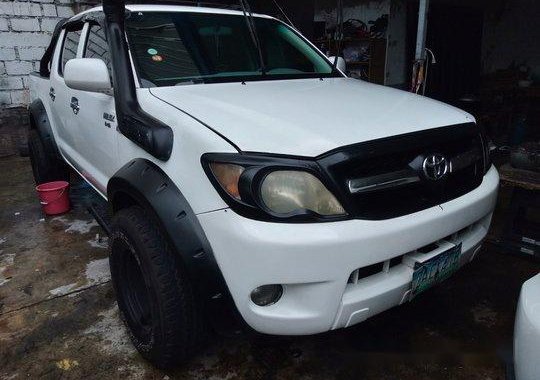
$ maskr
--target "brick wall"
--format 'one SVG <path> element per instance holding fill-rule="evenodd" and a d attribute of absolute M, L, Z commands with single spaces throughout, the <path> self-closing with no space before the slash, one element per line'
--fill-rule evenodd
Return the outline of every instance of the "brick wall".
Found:
<path fill-rule="evenodd" d="M 26 107 L 29 101 L 28 78 L 29 73 L 39 70 L 39 62 L 50 41 L 52 33 L 59 20 L 70 17 L 94 4 L 100 1 L 58 0 L 24 0 L 14 1 L 0 0 L 0 156 L 16 153 L 19 145 L 23 145 L 26 126 Z"/>
<path fill-rule="evenodd" d="M 39 61 L 49 43 L 51 34 L 57 22 L 63 17 L 71 17 L 74 13 L 69 0 L 14 1 L 0 0 L 0 106 L 11 106 L 24 105 L 28 103 L 28 74 L 39 69 Z"/>
<path fill-rule="evenodd" d="M 50 0 L 10 1 L 0 0 L 0 107 L 26 105 L 28 101 L 28 74 L 39 69 L 39 61 L 44 51 L 50 42 L 50 38 L 55 26 L 60 19 L 66 17 L 71 17 L 77 9 L 78 4 L 71 0 Z"/>

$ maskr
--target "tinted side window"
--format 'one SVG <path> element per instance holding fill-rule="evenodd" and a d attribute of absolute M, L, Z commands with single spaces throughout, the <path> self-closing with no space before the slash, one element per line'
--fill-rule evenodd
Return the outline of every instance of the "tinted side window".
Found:
<path fill-rule="evenodd" d="M 67 31 L 65 35 L 62 52 L 62 56 L 60 68 L 60 75 L 63 75 L 65 64 L 71 59 L 76 58 L 78 45 L 80 40 L 81 34 L 81 30 L 75 30 L 73 31 Z"/>
<path fill-rule="evenodd" d="M 98 25 L 92 25 L 90 28 L 84 56 L 86 58 L 95 58 L 102 59 L 106 64 L 109 71 L 109 75 L 112 77 L 111 61 L 109 49 L 104 31 L 102 27 Z"/>

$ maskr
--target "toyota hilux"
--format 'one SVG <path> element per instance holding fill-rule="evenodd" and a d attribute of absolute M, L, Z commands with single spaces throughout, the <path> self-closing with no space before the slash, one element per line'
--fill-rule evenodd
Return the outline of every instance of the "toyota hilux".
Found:
<path fill-rule="evenodd" d="M 165 5 L 124 5 L 122 1 L 105 0 L 103 4 L 59 23 L 38 71 L 31 78 L 29 148 L 36 183 L 65 179 L 72 168 L 108 202 L 111 218 L 105 227 L 109 232 L 110 266 L 119 308 L 138 351 L 156 365 L 164 368 L 187 358 L 203 339 L 205 326 L 220 323 L 229 312 L 256 332 L 280 335 L 313 334 L 352 326 L 415 297 L 474 259 L 488 230 L 497 197 L 499 175 L 490 162 L 487 140 L 470 114 L 426 97 L 346 77 L 341 59 L 329 59 L 293 27 L 272 17 L 236 10 Z"/>

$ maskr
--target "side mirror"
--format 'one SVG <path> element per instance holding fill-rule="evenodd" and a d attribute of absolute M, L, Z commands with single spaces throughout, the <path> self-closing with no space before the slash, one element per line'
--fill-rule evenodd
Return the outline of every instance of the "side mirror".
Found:
<path fill-rule="evenodd" d="M 344 73 L 346 72 L 346 63 L 343 57 L 338 57 L 337 64 L 337 68 Z M 334 64 L 335 58 L 335 56 L 332 56 L 328 58 L 332 64 Z"/>
<path fill-rule="evenodd" d="M 91 92 L 108 92 L 112 89 L 108 68 L 103 60 L 95 58 L 79 58 L 77 59 L 72 59 L 67 62 L 64 69 L 64 79 L 67 86 L 73 89 Z"/>

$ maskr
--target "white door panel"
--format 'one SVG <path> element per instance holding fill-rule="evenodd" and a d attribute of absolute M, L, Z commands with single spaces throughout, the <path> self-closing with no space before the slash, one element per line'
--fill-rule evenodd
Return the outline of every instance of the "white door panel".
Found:
<path fill-rule="evenodd" d="M 73 91 L 66 86 L 62 73 L 64 64 L 70 59 L 77 58 L 82 34 L 82 28 L 79 30 L 68 31 L 64 30 L 61 35 L 59 41 L 51 67 L 49 97 L 48 101 L 52 112 L 52 122 L 55 127 L 57 145 L 63 153 L 67 147 L 75 148 L 75 142 L 76 130 L 73 118 L 74 114 L 70 104 Z"/>
<path fill-rule="evenodd" d="M 118 170 L 117 157 L 117 146 L 118 136 L 114 98 L 106 94 L 75 90 L 71 90 L 73 101 L 77 103 L 78 111 L 73 117 L 76 130 L 73 142 L 75 149 L 74 156 L 78 155 L 78 165 L 82 175 L 97 188 L 101 191 L 106 188 L 109 178 Z M 80 57 L 103 59 L 110 69 L 110 57 L 104 33 L 100 26 L 85 24 L 83 36 L 84 43 L 80 45 L 79 51 Z"/>
<path fill-rule="evenodd" d="M 77 100 L 80 108 L 78 113 L 75 117 L 75 123 L 77 130 L 75 145 L 78 153 L 82 157 L 81 161 L 85 166 L 82 168 L 89 181 L 95 181 L 94 185 L 100 188 L 106 188 L 109 178 L 118 170 L 116 162 L 117 160 L 117 123 L 116 123 L 114 98 L 110 95 L 80 91 L 76 91 L 74 96 Z"/>

